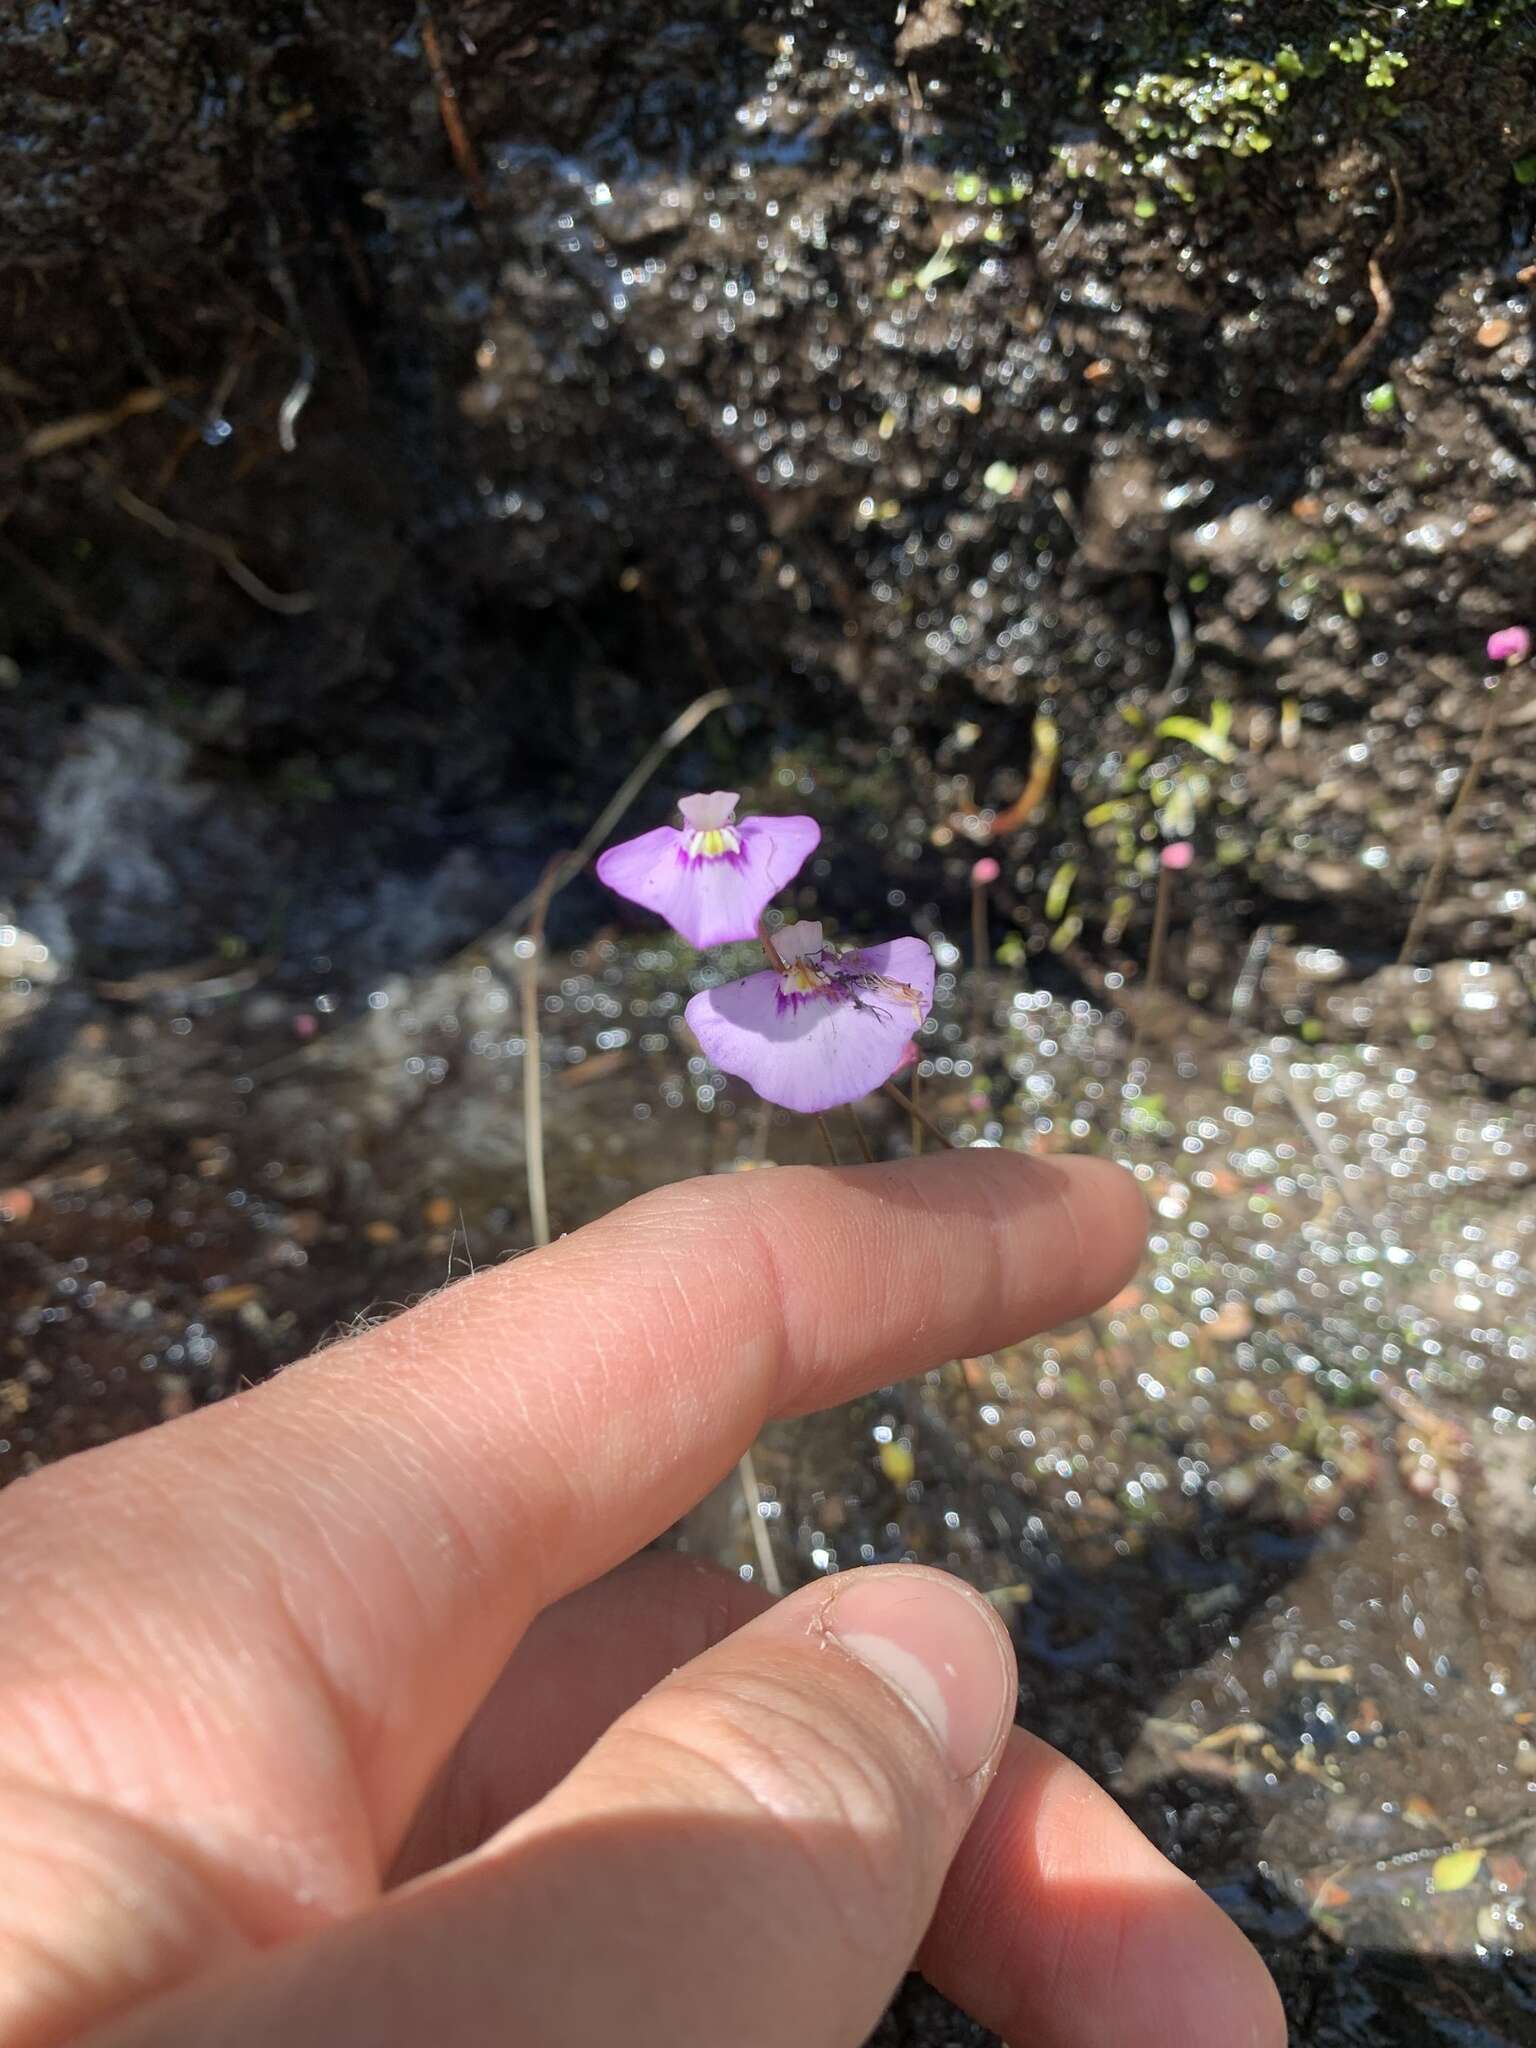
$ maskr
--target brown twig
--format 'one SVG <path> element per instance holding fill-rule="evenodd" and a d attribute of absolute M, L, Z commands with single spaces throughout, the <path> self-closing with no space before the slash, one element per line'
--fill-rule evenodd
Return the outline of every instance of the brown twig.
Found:
<path fill-rule="evenodd" d="M 436 94 L 438 111 L 454 160 L 476 210 L 484 212 L 486 205 L 486 193 L 475 152 L 462 116 L 457 90 L 447 67 L 433 14 L 424 9 L 421 34 L 422 45 Z"/>
<path fill-rule="evenodd" d="M 1383 271 L 1381 260 L 1396 241 L 1403 223 L 1404 199 L 1401 183 L 1395 168 L 1388 168 L 1394 196 L 1393 224 L 1367 260 L 1367 280 L 1375 306 L 1372 322 L 1342 359 L 1329 379 L 1328 389 L 1335 392 L 1349 384 L 1374 350 L 1394 311 L 1394 298 Z"/>
<path fill-rule="evenodd" d="M 992 820 L 990 835 L 994 838 L 1006 836 L 1019 829 L 1031 820 L 1049 793 L 1060 750 L 1059 731 L 1054 721 L 1042 716 L 1033 721 L 1031 764 L 1024 787 L 1014 802 Z"/>

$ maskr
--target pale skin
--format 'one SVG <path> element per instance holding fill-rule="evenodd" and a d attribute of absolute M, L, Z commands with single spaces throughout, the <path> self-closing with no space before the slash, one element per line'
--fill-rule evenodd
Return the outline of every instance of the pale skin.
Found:
<path fill-rule="evenodd" d="M 0 1502 L 0 2047 L 399 2048 L 857 2048 L 914 1956 L 933 1981 L 1017 2048 L 1281 2048 L 1285 2032 L 1269 1978 L 1238 1933 L 1084 1776 L 1012 1723 L 1016 1687 L 1009 1639 L 987 1605 L 945 1575 L 896 1566 L 809 1585 L 775 1607 L 733 1576 L 663 1552 L 634 1556 L 730 1469 L 767 1417 L 804 1412 L 1087 1312 L 1124 1282 L 1140 1250 L 1143 1220 L 1135 1185 L 1107 1164 L 972 1153 L 850 1171 L 788 1169 L 664 1189 L 536 1254 L 492 1269 L 230 1401 L 19 1482 Z"/>

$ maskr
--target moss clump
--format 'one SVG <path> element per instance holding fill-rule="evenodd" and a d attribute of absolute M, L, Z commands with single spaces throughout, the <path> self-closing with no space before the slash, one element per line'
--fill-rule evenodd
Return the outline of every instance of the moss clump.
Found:
<path fill-rule="evenodd" d="M 1194 55 L 1177 71 L 1145 71 L 1136 79 L 1117 82 L 1101 109 L 1108 125 L 1128 143 L 1138 164 L 1144 165 L 1152 155 L 1192 162 L 1213 150 L 1239 157 L 1258 155 L 1272 148 L 1274 133 L 1283 121 L 1291 91 L 1290 79 L 1301 74 L 1301 62 L 1287 45 L 1271 64 L 1240 56 Z"/>
<path fill-rule="evenodd" d="M 1316 148 L 1318 136 L 1354 134 L 1379 123 L 1444 109 L 1448 79 L 1467 69 L 1480 76 L 1536 55 L 1536 9 L 1508 0 L 1404 0 L 1392 7 L 1366 5 L 1360 0 L 1279 0 L 1238 10 L 1214 0 L 1147 0 L 1087 21 L 1070 0 L 971 0 L 1008 68 L 1037 66 L 1042 53 L 1075 69 L 1080 95 L 1076 116 L 1107 128 L 1121 142 L 1124 170 L 1159 177 L 1175 191 L 1191 197 L 1199 175 L 1283 147 Z"/>

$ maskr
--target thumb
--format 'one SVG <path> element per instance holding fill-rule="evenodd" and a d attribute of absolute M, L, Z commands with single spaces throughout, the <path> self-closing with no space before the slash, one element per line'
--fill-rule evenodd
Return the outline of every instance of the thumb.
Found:
<path fill-rule="evenodd" d="M 620 1718 L 556 1790 L 471 1857 L 393 1895 L 376 1913 L 270 1957 L 260 1974 L 171 2001 L 110 2036 L 113 2046 L 184 2039 L 195 2015 L 201 2048 L 246 2048 L 276 2040 L 307 2048 L 431 2040 L 436 2048 L 514 2041 L 569 2048 L 612 2040 L 647 2048 L 858 2048 L 923 1940 L 948 1867 L 994 1770 L 1011 1722 L 1017 1689 L 1009 1640 L 987 1604 L 957 1580 L 933 1571 L 895 1567 L 856 1572 L 801 1590 L 671 1676 Z"/>
<path fill-rule="evenodd" d="M 576 2005 L 563 1971 L 531 2037 L 545 2043 L 741 2044 L 741 2048 L 857 2048 L 872 2029 L 931 1921 L 946 1873 L 999 1762 L 1018 1697 L 1011 1643 L 990 1606 L 960 1581 L 937 1571 L 895 1567 L 855 1572 L 802 1589 L 678 1672 L 617 1722 L 560 1790 L 506 1834 L 501 1854 L 530 1860 L 542 1912 L 558 1923 L 573 1906 L 594 1926 L 621 1929 L 619 1955 L 634 1954 L 634 1970 L 600 1965 Z"/>

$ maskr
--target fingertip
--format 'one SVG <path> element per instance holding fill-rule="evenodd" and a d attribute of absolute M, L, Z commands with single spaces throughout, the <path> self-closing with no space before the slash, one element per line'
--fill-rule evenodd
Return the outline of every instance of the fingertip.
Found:
<path fill-rule="evenodd" d="M 1066 1178 L 1065 1196 L 1077 1221 L 1084 1257 L 1108 1299 L 1134 1274 L 1145 1250 L 1150 1218 L 1146 1200 L 1133 1174 L 1112 1160 L 1071 1154 L 1050 1164 Z"/>
<path fill-rule="evenodd" d="M 953 1864 L 919 1961 L 939 1988 L 1008 2040 L 1040 2048 L 1083 2048 L 1090 2042 L 1135 2038 L 1141 2048 L 1283 2048 L 1287 2030 L 1277 1992 L 1261 1959 L 1239 1930 L 1191 1880 L 1168 1863 L 1109 1797 L 1078 1769 L 1035 1737 L 1015 1728 L 994 1783 Z"/>
<path fill-rule="evenodd" d="M 822 1642 L 834 1644 L 896 1693 L 934 1739 L 953 1777 L 965 1782 L 991 1772 L 1012 1721 L 1018 1692 L 1012 1641 L 989 1602 L 953 1574 L 917 1566 L 894 1565 L 853 1570 L 793 1596 L 772 1617 L 773 1630 L 809 1632 Z"/>

